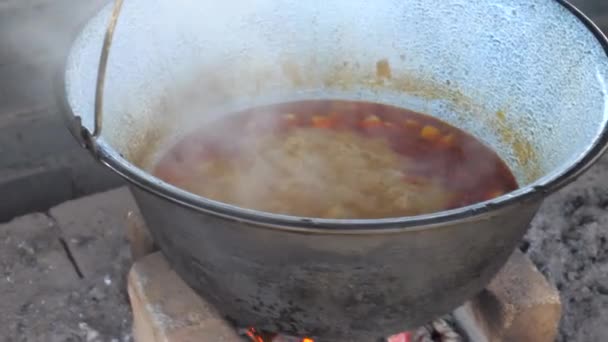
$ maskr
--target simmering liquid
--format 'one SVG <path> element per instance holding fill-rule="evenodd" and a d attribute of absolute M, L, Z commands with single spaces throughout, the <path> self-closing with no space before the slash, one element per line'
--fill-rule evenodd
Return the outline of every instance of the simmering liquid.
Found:
<path fill-rule="evenodd" d="M 166 152 L 152 171 L 155 175 L 167 182 L 204 197 L 242 207 L 274 213 L 318 218 L 363 219 L 410 216 L 456 208 L 494 198 L 517 188 L 516 180 L 504 162 L 490 149 L 468 134 L 437 119 L 404 109 L 375 103 L 324 100 L 293 102 L 254 108 L 231 115 L 200 128 Z"/>

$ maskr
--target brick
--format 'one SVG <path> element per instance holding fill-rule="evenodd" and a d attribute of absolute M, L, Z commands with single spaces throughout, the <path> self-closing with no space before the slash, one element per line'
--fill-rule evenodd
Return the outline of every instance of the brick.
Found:
<path fill-rule="evenodd" d="M 547 281 L 528 258 L 518 250 L 512 256 L 507 264 L 484 291 L 455 312 L 454 316 L 471 341 L 478 342 L 552 342 L 556 340 L 561 313 L 561 304 L 558 291 L 552 286 Z"/>
<path fill-rule="evenodd" d="M 130 211 L 127 216 L 127 238 L 129 242 L 131 250 L 131 255 L 133 260 L 138 260 L 147 255 L 156 251 L 157 249 L 151 236 L 140 214 L 134 211 Z"/>
<path fill-rule="evenodd" d="M 157 252 L 149 255 L 136 262 L 129 275 L 128 284 L 128 290 L 134 318 L 134 328 L 133 335 L 135 342 L 239 342 L 243 341 L 229 324 L 217 313 L 215 309 L 194 293 L 171 268 L 161 253 Z"/>

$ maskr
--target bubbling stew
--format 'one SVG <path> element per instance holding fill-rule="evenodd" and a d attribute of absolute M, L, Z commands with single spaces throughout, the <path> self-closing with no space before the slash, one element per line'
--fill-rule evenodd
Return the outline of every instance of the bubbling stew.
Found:
<path fill-rule="evenodd" d="M 516 189 L 518 185 L 512 173 L 496 153 L 468 134 L 435 118 L 400 108 L 376 103 L 326 100 L 310 100 L 258 107 L 227 115 L 196 130 L 163 154 L 153 170 L 154 175 L 167 182 L 200 196 L 245 208 L 280 214 L 318 218 L 349 219 L 367 219 L 412 216 L 452 209 L 491 199 Z"/>

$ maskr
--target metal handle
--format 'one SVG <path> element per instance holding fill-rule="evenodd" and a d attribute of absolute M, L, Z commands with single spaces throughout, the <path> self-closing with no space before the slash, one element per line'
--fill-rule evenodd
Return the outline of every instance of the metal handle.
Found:
<path fill-rule="evenodd" d="M 93 139 L 100 136 L 102 128 L 103 110 L 103 102 L 104 90 L 107 66 L 112 43 L 114 34 L 118 21 L 124 0 L 115 0 L 113 9 L 109 24 L 108 25 L 102 48 L 97 78 L 94 114 L 94 129 L 92 135 Z"/>

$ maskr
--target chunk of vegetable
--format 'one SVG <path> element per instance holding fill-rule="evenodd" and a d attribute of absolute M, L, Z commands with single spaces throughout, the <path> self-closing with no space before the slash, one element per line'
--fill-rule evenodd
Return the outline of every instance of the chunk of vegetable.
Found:
<path fill-rule="evenodd" d="M 317 128 L 330 128 L 334 126 L 334 120 L 328 117 L 324 116 L 313 116 L 312 119 L 312 125 Z"/>
<path fill-rule="evenodd" d="M 441 136 L 441 132 L 440 131 L 437 127 L 429 125 L 427 125 L 422 128 L 420 135 L 423 139 L 434 142 L 438 141 Z"/>
<path fill-rule="evenodd" d="M 383 125 L 383 122 L 378 116 L 374 115 L 369 115 L 360 123 L 361 127 L 365 128 L 378 127 Z"/>

